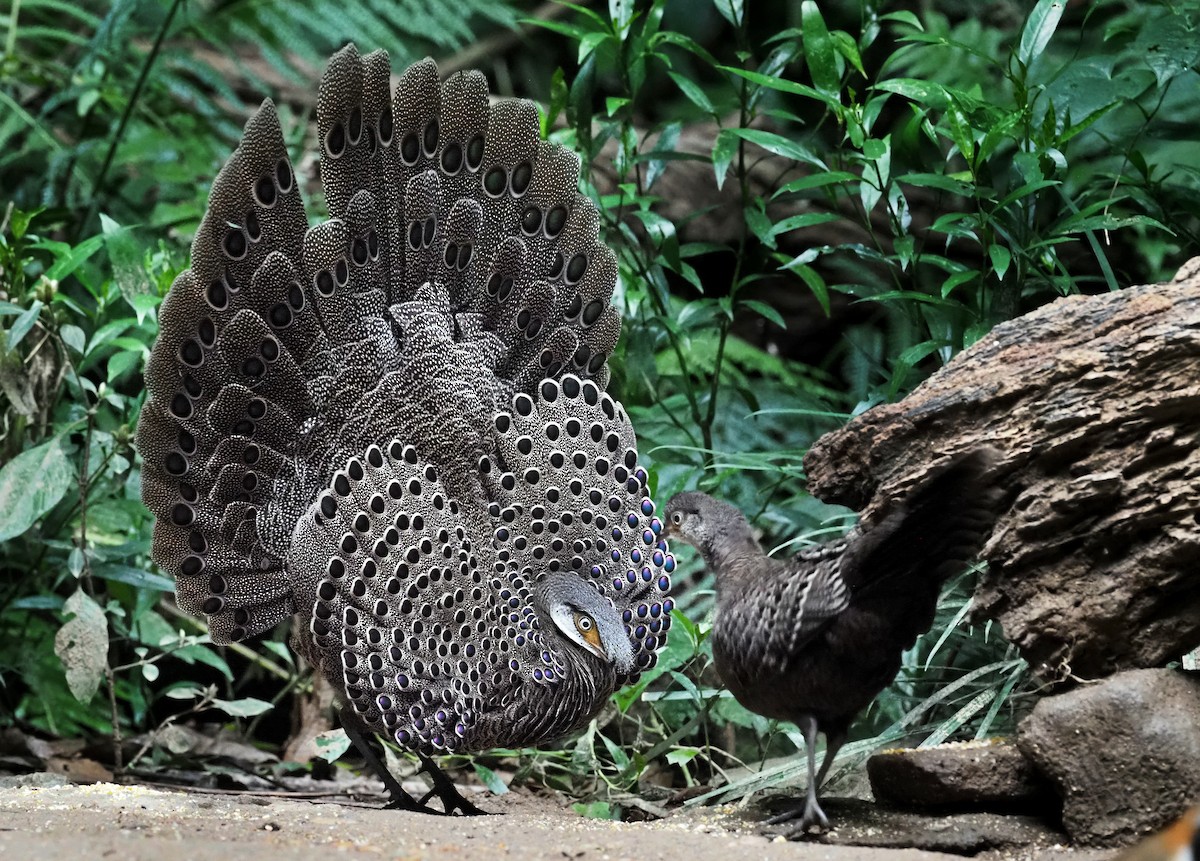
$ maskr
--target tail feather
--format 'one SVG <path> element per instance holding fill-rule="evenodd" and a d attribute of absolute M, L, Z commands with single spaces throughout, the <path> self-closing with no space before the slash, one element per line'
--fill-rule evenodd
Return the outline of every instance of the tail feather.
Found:
<path fill-rule="evenodd" d="M 579 160 L 572 152 L 540 140 L 537 110 L 528 102 L 489 103 L 484 76 L 462 72 L 441 83 L 432 60 L 408 68 L 391 94 L 387 54 L 346 48 L 332 59 L 321 83 L 317 112 L 322 187 L 330 218 L 310 229 L 274 106 L 268 100 L 247 124 L 242 142 L 218 175 L 192 249 L 192 268 L 180 275 L 160 309 L 160 335 L 147 367 L 148 401 L 140 422 L 139 447 L 145 459 L 144 498 L 159 518 L 153 556 L 177 576 L 180 606 L 208 615 L 214 638 L 224 642 L 264 631 L 295 609 L 296 526 L 351 458 L 399 439 L 438 470 L 439 480 L 466 508 L 485 510 L 495 487 L 475 469 L 497 445 L 492 416 L 511 410 L 515 395 L 536 393 L 542 380 L 573 376 L 602 390 L 610 378 L 605 364 L 619 337 L 620 316 L 609 304 L 616 281 L 616 258 L 599 240 L 600 214 L 578 190 Z M 621 423 L 617 412 L 602 421 Z"/>
<path fill-rule="evenodd" d="M 849 542 L 840 572 L 851 591 L 851 604 L 861 606 L 868 601 L 889 608 L 887 614 L 894 638 L 905 648 L 932 623 L 941 586 L 948 578 L 960 572 L 979 555 L 995 523 L 1003 491 L 988 476 L 999 456 L 992 448 L 973 450 L 942 467 L 904 498 L 893 511 Z"/>

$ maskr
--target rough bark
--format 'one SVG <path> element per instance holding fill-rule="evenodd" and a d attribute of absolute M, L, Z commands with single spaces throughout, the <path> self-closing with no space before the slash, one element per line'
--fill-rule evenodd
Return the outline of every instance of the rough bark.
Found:
<path fill-rule="evenodd" d="M 1004 458 L 996 478 L 1009 488 L 1012 501 L 983 554 L 990 564 L 976 590 L 977 613 L 997 620 L 1037 672 L 1045 678 L 1099 677 L 1120 669 L 1162 666 L 1200 643 L 1200 260 L 1186 264 L 1171 284 L 1141 286 L 1099 296 L 1065 298 L 1000 326 L 896 404 L 879 406 L 818 441 L 805 459 L 810 489 L 818 498 L 863 509 L 867 521 L 945 457 L 985 443 L 998 447 Z"/>

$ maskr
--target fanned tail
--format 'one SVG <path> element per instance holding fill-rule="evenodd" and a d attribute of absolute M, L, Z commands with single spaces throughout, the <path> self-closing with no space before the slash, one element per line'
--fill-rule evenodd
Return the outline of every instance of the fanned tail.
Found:
<path fill-rule="evenodd" d="M 411 497 L 400 513 L 385 491 L 414 464 L 432 470 L 444 501 L 454 499 L 456 527 L 482 567 L 484 591 L 497 563 L 520 581 L 523 568 L 549 569 L 551 560 L 591 581 L 623 612 L 645 668 L 666 631 L 665 574 L 674 564 L 659 539 L 642 541 L 653 519 L 627 418 L 604 392 L 621 321 L 610 301 L 618 272 L 614 254 L 600 242 L 597 208 L 578 192 L 579 160 L 572 152 L 539 139 L 537 111 L 528 102 L 489 103 L 486 82 L 478 73 L 456 73 L 442 83 L 430 59 L 408 68 L 391 94 L 387 54 L 360 55 L 351 44 L 333 57 L 322 81 L 317 112 L 322 187 L 330 218 L 310 229 L 274 106 L 268 100 L 248 123 L 241 143 L 218 176 L 192 250 L 192 268 L 179 276 L 160 309 L 161 332 L 146 369 L 148 397 L 139 425 L 138 447 L 144 457 L 143 498 L 158 518 L 153 553 L 158 565 L 175 574 L 180 607 L 207 615 L 214 641 L 228 642 L 261 633 L 295 612 L 313 612 L 334 556 L 361 569 L 365 558 L 394 561 L 387 539 L 399 513 L 422 517 L 421 536 L 441 536 L 431 497 Z M 571 504 L 561 540 L 541 544 L 545 557 L 534 560 L 512 547 L 506 561 L 496 558 L 496 506 L 532 535 L 536 495 L 547 507 L 546 482 L 528 487 L 532 474 L 546 477 Z M 526 402 L 539 422 L 587 431 L 559 448 L 527 426 L 524 436 L 539 440 L 530 451 L 495 423 L 501 414 L 522 427 Z M 403 601 L 381 577 L 325 606 L 373 610 L 381 599 L 398 615 Z M 381 492 L 391 527 L 370 522 L 353 554 L 341 547 L 343 517 L 371 510 Z M 337 496 L 338 480 L 357 471 L 352 506 Z M 319 651 L 341 634 L 314 624 L 310 632 Z"/>

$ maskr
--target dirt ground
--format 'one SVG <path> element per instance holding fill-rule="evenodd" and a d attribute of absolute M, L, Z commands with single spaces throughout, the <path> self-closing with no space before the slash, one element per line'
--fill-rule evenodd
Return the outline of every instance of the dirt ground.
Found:
<path fill-rule="evenodd" d="M 559 861 L 655 861 L 660 858 L 693 861 L 740 861 L 744 859 L 827 859 L 831 861 L 911 861 L 963 857 L 913 849 L 869 848 L 788 841 L 760 833 L 762 812 L 719 807 L 687 810 L 654 822 L 626 823 L 584 818 L 552 800 L 513 793 L 479 802 L 499 815 L 467 818 L 420 815 L 351 804 L 237 794 L 164 790 L 138 786 L 98 785 L 0 788 L 0 858 L 16 861 L 73 861 L 99 859 L 131 861 L 229 861 L 230 857 L 260 860 L 338 858 L 489 861 L 552 859 Z M 1098 861 L 1111 857 L 1111 852 L 1076 852 L 1057 845 L 989 850 L 976 858 Z M 887 837 L 887 825 L 857 823 L 864 838 Z M 923 827 L 951 832 L 959 826 L 932 818 Z"/>

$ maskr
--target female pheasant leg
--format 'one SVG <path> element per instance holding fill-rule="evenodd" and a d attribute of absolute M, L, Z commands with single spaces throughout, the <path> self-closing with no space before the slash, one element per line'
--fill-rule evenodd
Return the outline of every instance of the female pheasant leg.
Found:
<path fill-rule="evenodd" d="M 829 821 L 818 803 L 818 789 L 842 740 L 840 733 L 836 740 L 827 737 L 827 749 L 825 759 L 818 774 L 816 767 L 815 754 L 815 746 L 819 729 L 815 717 L 806 715 L 798 718 L 796 722 L 804 735 L 808 769 L 808 787 L 804 806 L 782 813 L 767 820 L 767 824 L 779 824 L 800 818 L 800 823 L 788 831 L 786 835 L 789 839 L 803 834 L 810 826 L 819 824 L 823 829 L 829 829 Z"/>

